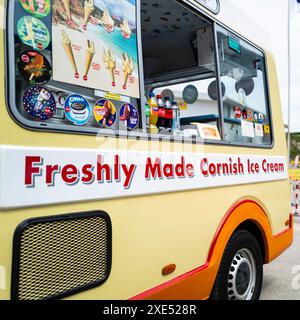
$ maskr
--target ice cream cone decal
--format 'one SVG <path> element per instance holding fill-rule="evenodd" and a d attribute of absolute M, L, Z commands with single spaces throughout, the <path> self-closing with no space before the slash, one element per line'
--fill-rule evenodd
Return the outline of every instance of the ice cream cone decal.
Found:
<path fill-rule="evenodd" d="M 66 11 L 67 17 L 67 24 L 72 27 L 74 27 L 75 24 L 73 20 L 72 21 L 70 6 L 70 0 L 62 0 L 63 3 Z"/>
<path fill-rule="evenodd" d="M 126 90 L 127 88 L 127 84 L 129 76 L 132 75 L 134 68 L 133 60 L 131 58 L 130 59 L 126 53 L 123 53 L 123 57 L 122 66 L 124 77 L 123 89 Z"/>
<path fill-rule="evenodd" d="M 88 46 L 87 44 L 86 58 L 85 71 L 83 79 L 86 81 L 88 80 L 88 73 L 89 73 L 93 58 L 95 54 L 95 45 L 93 41 L 88 40 L 87 42 Z"/>
<path fill-rule="evenodd" d="M 112 82 L 112 86 L 114 87 L 116 86 L 115 77 L 114 70 L 115 72 L 116 64 L 116 60 L 112 54 L 110 49 L 104 49 L 104 58 L 103 58 L 106 69 L 107 69 L 110 71 Z"/>
<path fill-rule="evenodd" d="M 127 20 L 125 19 L 121 24 L 120 26 L 121 30 L 121 32 L 123 36 L 125 39 L 129 39 L 131 36 L 132 32 L 130 28 Z"/>
<path fill-rule="evenodd" d="M 28 0 L 28 5 L 31 12 L 34 13 L 35 12 L 35 8 L 34 1 L 32 0 Z"/>
<path fill-rule="evenodd" d="M 35 38 L 34 34 L 33 29 L 32 21 L 25 18 L 25 27 L 26 25 L 27 36 L 23 38 L 23 41 L 27 42 L 31 41 L 32 42 L 32 46 L 35 47 Z"/>
<path fill-rule="evenodd" d="M 68 59 L 73 69 L 75 78 L 79 79 L 79 75 L 75 59 L 74 54 L 72 48 L 72 44 L 65 31 L 63 29 L 62 34 L 62 43 L 66 53 Z"/>
<path fill-rule="evenodd" d="M 85 1 L 84 10 L 84 17 L 82 29 L 86 31 L 87 29 L 87 24 L 91 15 L 95 9 L 94 5 L 94 1 L 92 0 L 87 0 Z"/>
<path fill-rule="evenodd" d="M 105 8 L 103 15 L 103 16 L 100 21 L 101 21 L 102 26 L 104 27 L 106 31 L 110 33 L 114 31 L 115 27 L 115 23 L 111 16 L 110 15 L 109 11 L 106 9 Z"/>

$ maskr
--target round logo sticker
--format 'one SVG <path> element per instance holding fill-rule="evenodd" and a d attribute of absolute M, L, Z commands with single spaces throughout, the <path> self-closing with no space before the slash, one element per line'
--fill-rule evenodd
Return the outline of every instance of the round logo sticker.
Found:
<path fill-rule="evenodd" d="M 65 113 L 67 118 L 76 125 L 80 126 L 86 124 L 89 120 L 91 116 L 91 110 L 89 104 L 85 98 L 80 95 L 76 94 L 72 94 L 66 99 L 65 104 Z"/>
<path fill-rule="evenodd" d="M 38 18 L 42 18 L 48 16 L 48 15 L 50 12 L 51 7 L 50 2 L 50 0 L 19 0 L 19 2 L 23 9 L 34 16 Z"/>
<path fill-rule="evenodd" d="M 242 117 L 242 111 L 240 107 L 236 106 L 234 109 L 235 114 L 235 118 L 237 119 L 241 119 Z"/>
<path fill-rule="evenodd" d="M 30 16 L 27 16 L 20 18 L 17 24 L 17 31 L 18 35 L 23 43 L 27 45 L 32 47 L 37 50 L 42 50 L 46 49 L 49 45 L 50 41 L 50 35 L 49 31 L 44 23 L 38 19 Z"/>
<path fill-rule="evenodd" d="M 248 118 L 248 114 L 247 109 L 243 109 L 242 112 L 242 118 L 245 120 L 249 119 Z"/>
<path fill-rule="evenodd" d="M 259 113 L 258 118 L 258 123 L 260 124 L 264 124 L 265 117 L 264 117 L 263 113 Z"/>
<path fill-rule="evenodd" d="M 124 126 L 129 129 L 133 130 L 137 128 L 139 123 L 139 115 L 138 111 L 136 107 L 130 104 L 125 104 L 121 107 L 120 112 L 120 119 Z"/>
<path fill-rule="evenodd" d="M 248 121 L 253 122 L 253 111 L 250 109 L 247 110 L 247 115 Z"/>
<path fill-rule="evenodd" d="M 257 123 L 258 122 L 258 118 L 259 116 L 257 112 L 254 112 L 253 115 L 254 122 Z"/>
<path fill-rule="evenodd" d="M 106 127 L 110 127 L 114 125 L 116 121 L 117 116 L 117 112 L 115 107 L 113 103 L 111 101 L 104 99 L 100 99 L 100 100 L 96 102 L 94 109 L 94 115 L 95 119 L 101 126 Z"/>
<path fill-rule="evenodd" d="M 52 94 L 46 89 L 40 86 L 34 86 L 26 90 L 23 96 L 23 104 L 24 108 L 28 114 L 35 118 L 42 120 L 47 120 L 53 117 L 56 110 L 56 103 L 54 98 Z"/>
<path fill-rule="evenodd" d="M 52 73 L 50 64 L 48 60 L 41 54 L 35 51 L 26 51 L 17 59 L 17 63 L 18 67 L 20 73 L 26 81 L 33 85 L 40 84 L 44 84 L 48 82 L 51 78 Z"/>

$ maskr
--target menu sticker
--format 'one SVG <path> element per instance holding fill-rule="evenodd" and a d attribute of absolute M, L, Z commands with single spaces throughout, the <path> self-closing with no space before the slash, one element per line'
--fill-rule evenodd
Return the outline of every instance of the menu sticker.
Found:
<path fill-rule="evenodd" d="M 76 8 L 72 7 L 72 1 L 52 0 L 52 7 L 56 9 L 52 11 L 52 38 L 53 60 L 53 79 L 61 82 L 104 91 L 136 98 L 140 98 L 138 55 L 137 39 L 136 0 L 120 0 L 116 1 L 106 0 L 97 1 L 93 0 L 78 1 Z M 62 64 L 66 68 L 61 68 Z"/>
<path fill-rule="evenodd" d="M 38 19 L 30 16 L 25 16 L 20 18 L 17 24 L 17 32 L 19 37 L 23 43 L 34 48 L 36 50 L 44 50 L 49 46 L 50 42 L 50 35 L 49 31 L 44 23 Z"/>
<path fill-rule="evenodd" d="M 35 17 L 39 18 L 43 18 L 49 15 L 51 9 L 51 5 L 50 0 L 19 0 L 19 2 L 22 7 L 26 12 L 31 14 Z"/>
<path fill-rule="evenodd" d="M 255 126 L 255 135 L 258 137 L 264 137 L 264 132 L 263 125 L 261 124 L 256 123 Z"/>
<path fill-rule="evenodd" d="M 139 124 L 139 114 L 137 108 L 131 104 L 125 104 L 121 107 L 120 112 L 120 119 L 123 125 L 128 129 L 133 130 L 137 128 Z"/>
<path fill-rule="evenodd" d="M 18 69 L 23 78 L 32 85 L 40 84 L 44 84 L 48 82 L 51 78 L 52 72 L 50 64 L 46 57 L 39 53 L 35 51 L 26 51 L 21 54 L 17 59 L 17 63 Z"/>
<path fill-rule="evenodd" d="M 39 86 L 34 86 L 26 90 L 23 95 L 23 106 L 26 112 L 36 119 L 43 120 L 47 120 L 53 117 L 56 110 L 56 102 L 52 94 L 46 88 Z"/>
<path fill-rule="evenodd" d="M 74 124 L 80 126 L 85 125 L 89 120 L 91 116 L 91 109 L 89 104 L 85 98 L 80 95 L 76 94 L 72 94 L 66 99 L 65 104 L 65 114 L 68 119 Z"/>
<path fill-rule="evenodd" d="M 117 116 L 117 112 L 115 107 L 113 103 L 110 101 L 105 99 L 101 99 L 95 104 L 94 111 L 94 115 L 95 119 L 101 126 L 106 127 L 111 127 L 115 124 Z"/>
<path fill-rule="evenodd" d="M 212 125 L 202 124 L 197 123 L 197 127 L 201 138 L 205 140 L 216 140 L 220 141 L 221 139 L 221 137 L 217 126 Z"/>
<path fill-rule="evenodd" d="M 255 136 L 254 124 L 252 122 L 244 121 L 242 119 L 241 123 L 242 131 L 242 136 L 245 137 L 254 138 Z"/>

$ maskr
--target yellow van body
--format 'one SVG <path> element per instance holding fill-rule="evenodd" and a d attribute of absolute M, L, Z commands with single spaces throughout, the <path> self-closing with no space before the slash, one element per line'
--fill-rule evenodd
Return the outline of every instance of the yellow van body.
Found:
<path fill-rule="evenodd" d="M 290 188 L 287 176 L 285 180 L 255 183 L 197 190 L 119 198 L 20 208 L 0 209 L 0 266 L 5 279 L 0 287 L 0 299 L 10 299 L 13 262 L 13 239 L 16 228 L 24 221 L 30 219 L 101 210 L 109 214 L 112 225 L 112 269 L 108 280 L 101 286 L 72 295 L 66 299 L 203 299 L 209 298 L 225 247 L 234 231 L 243 223 L 257 234 L 264 253 L 264 262 L 269 263 L 291 245 L 293 237 L 293 227 L 290 204 Z M 108 137 L 96 138 L 92 136 L 29 130 L 16 123 L 9 113 L 6 100 L 5 67 L 5 28 L 2 27 L 0 41 L 0 145 L 3 151 L 9 147 L 63 149 L 67 152 L 71 150 L 111 150 L 147 152 L 150 148 L 152 152 L 186 152 L 183 144 L 154 141 L 139 141 Z M 287 150 L 275 63 L 272 54 L 266 53 L 274 138 L 274 146 L 270 149 L 238 147 L 215 145 L 192 145 L 190 149 L 192 153 L 235 155 L 287 157 Z M 176 264 L 176 270 L 172 274 L 162 275 L 162 268 L 172 264 Z M 0 20 L 5 21 L 4 0 L 0 0 L 1 14 Z M 0 188 L 6 188 L 1 182 Z"/>

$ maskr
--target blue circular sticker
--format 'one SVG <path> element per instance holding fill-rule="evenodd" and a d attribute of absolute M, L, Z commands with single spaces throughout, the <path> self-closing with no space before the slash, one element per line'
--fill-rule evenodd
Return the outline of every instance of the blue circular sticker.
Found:
<path fill-rule="evenodd" d="M 265 117 L 263 113 L 259 113 L 258 118 L 258 123 L 260 124 L 264 124 L 265 120 Z"/>
<path fill-rule="evenodd" d="M 24 92 L 23 99 L 23 104 L 25 111 L 33 117 L 40 120 L 47 120 L 53 117 L 56 110 L 56 103 L 54 98 L 52 94 L 48 90 L 43 87 L 39 86 L 31 87 Z"/>
<path fill-rule="evenodd" d="M 138 127 L 139 123 L 139 114 L 137 108 L 131 104 L 123 104 L 120 110 L 120 119 L 124 126 L 129 129 L 132 130 L 136 129 Z"/>
<path fill-rule="evenodd" d="M 76 94 L 72 94 L 66 99 L 65 104 L 65 112 L 66 116 L 72 123 L 76 125 L 81 126 L 87 123 L 89 120 L 91 116 L 91 109 L 89 104 L 85 98 L 80 95 Z"/>

